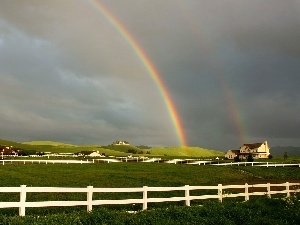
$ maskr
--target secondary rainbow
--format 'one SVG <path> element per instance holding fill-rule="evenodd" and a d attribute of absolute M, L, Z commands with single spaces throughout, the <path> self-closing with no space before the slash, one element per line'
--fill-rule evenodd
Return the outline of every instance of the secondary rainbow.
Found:
<path fill-rule="evenodd" d="M 235 98 L 234 93 L 230 87 L 230 83 L 226 78 L 226 74 L 225 65 L 223 65 L 223 61 L 218 58 L 219 54 L 214 44 L 211 40 L 207 35 L 205 27 L 201 20 L 198 20 L 198 15 L 193 4 L 188 4 L 193 2 L 191 1 L 176 1 L 176 4 L 178 4 L 178 9 L 180 9 L 184 20 L 186 24 L 187 28 L 189 28 L 191 33 L 194 33 L 197 37 L 205 53 L 207 58 L 211 58 L 214 63 L 211 67 L 213 72 L 211 75 L 216 77 L 220 84 L 223 95 L 224 100 L 226 104 L 234 125 L 235 129 L 236 129 L 237 139 L 240 145 L 248 143 L 246 130 L 245 123 L 243 123 L 241 109 L 239 111 L 238 102 Z"/>
<path fill-rule="evenodd" d="M 187 142 L 184 134 L 184 130 L 178 114 L 174 104 L 158 72 L 149 58 L 137 42 L 125 27 L 120 22 L 114 15 L 97 0 L 90 0 L 89 2 L 107 19 L 120 34 L 124 38 L 134 51 L 145 67 L 146 69 L 153 79 L 159 90 L 165 102 L 172 121 L 181 146 L 187 146 Z"/>

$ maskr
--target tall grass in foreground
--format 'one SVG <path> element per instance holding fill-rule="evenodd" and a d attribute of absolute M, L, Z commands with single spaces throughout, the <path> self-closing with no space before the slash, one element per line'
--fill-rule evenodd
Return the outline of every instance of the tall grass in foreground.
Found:
<path fill-rule="evenodd" d="M 82 211 L 67 213 L 54 214 L 45 216 L 27 216 L 23 217 L 13 216 L 6 216 L 0 215 L 0 224 L 6 225 L 27 224 L 41 224 L 54 225 L 58 224 L 62 225 L 69 224 L 110 224 L 115 225 L 130 224 L 132 225 L 139 224 L 175 224 L 225 224 L 252 224 L 275 224 L 279 225 L 284 224 L 300 224 L 300 204 L 297 198 L 279 199 L 271 199 L 262 197 L 245 202 L 236 203 L 233 201 L 228 201 L 221 203 L 214 201 L 205 202 L 203 206 L 194 206 L 190 207 L 180 206 L 173 206 L 165 208 L 159 208 L 154 210 L 142 211 L 135 213 L 129 213 L 125 211 L 118 211 L 101 208 L 96 209 L 89 213 Z"/>

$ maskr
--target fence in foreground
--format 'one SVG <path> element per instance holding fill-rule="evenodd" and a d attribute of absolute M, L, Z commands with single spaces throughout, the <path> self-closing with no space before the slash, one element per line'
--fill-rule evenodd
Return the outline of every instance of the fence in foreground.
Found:
<path fill-rule="evenodd" d="M 147 204 L 150 203 L 165 202 L 184 201 L 186 206 L 190 206 L 191 201 L 195 200 L 214 199 L 218 199 L 221 203 L 224 198 L 244 197 L 246 202 L 250 196 L 260 196 L 265 195 L 269 197 L 275 194 L 283 194 L 288 197 L 290 197 L 291 193 L 295 193 L 300 191 L 300 183 L 293 183 L 285 182 L 287 183 L 275 184 L 268 183 L 266 184 L 259 184 L 229 185 L 224 185 L 220 184 L 217 186 L 191 186 L 187 185 L 180 187 L 150 187 L 146 186 L 137 188 L 96 188 L 92 186 L 88 186 L 84 188 L 54 187 L 27 187 L 26 185 L 22 185 L 19 187 L 0 187 L 0 193 L 11 193 L 15 192 L 20 194 L 20 201 L 16 202 L 0 202 L 0 208 L 19 208 L 19 216 L 25 216 L 25 209 L 30 207 L 69 206 L 87 206 L 87 211 L 91 211 L 93 206 L 100 205 L 138 204 L 142 204 L 143 211 L 147 209 Z M 26 202 L 26 193 L 86 193 L 86 200 L 82 201 L 44 201 Z M 127 199 L 115 200 L 93 199 L 93 194 L 96 193 L 130 193 L 128 192 L 142 193 L 142 198 L 138 199 Z M 149 198 L 148 195 L 151 192 L 170 192 L 172 191 L 181 191 L 185 193 L 180 196 L 182 197 L 156 198 Z M 195 191 L 196 190 L 216 190 L 216 194 L 202 195 L 192 195 L 191 191 Z"/>
<path fill-rule="evenodd" d="M 0 165 L 19 164 L 83 164 L 106 163 L 136 162 L 151 163 L 161 163 L 176 164 L 199 165 L 225 166 L 247 166 L 270 167 L 300 167 L 300 163 L 296 163 L 288 162 L 290 163 L 276 162 L 225 162 L 213 160 L 208 160 L 186 159 L 172 159 L 166 160 L 168 159 L 154 158 L 141 158 L 135 157 L 131 158 L 125 157 L 119 157 L 117 158 L 97 158 L 93 159 L 91 158 L 82 160 L 67 159 L 63 160 L 55 159 L 51 160 L 43 159 L 24 159 L 26 160 L 18 159 L 12 159 L 0 160 Z"/>

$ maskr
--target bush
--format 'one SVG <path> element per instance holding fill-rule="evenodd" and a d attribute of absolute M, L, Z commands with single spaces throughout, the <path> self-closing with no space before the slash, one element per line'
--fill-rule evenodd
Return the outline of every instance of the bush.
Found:
<path fill-rule="evenodd" d="M 240 160 L 239 156 L 235 156 L 237 157 L 234 157 L 234 162 L 241 162 L 241 158 Z"/>
<path fill-rule="evenodd" d="M 137 154 L 137 150 L 133 149 L 129 149 L 128 148 L 127 153 L 136 154 Z"/>
<path fill-rule="evenodd" d="M 201 206 L 172 206 L 164 208 L 159 208 L 151 210 L 141 211 L 134 213 L 130 213 L 123 211 L 109 210 L 103 207 L 99 207 L 88 213 L 84 211 L 69 213 L 63 213 L 44 216 L 37 216 L 37 215 L 21 217 L 16 216 L 12 217 L 0 215 L 0 224 L 45 224 L 49 225 L 54 224 L 58 224 L 62 225 L 69 224 L 130 224 L 134 225 L 137 224 L 243 224 L 247 225 L 254 224 L 300 224 L 300 204 L 297 198 L 274 199 L 258 197 L 246 202 L 236 202 L 232 200 L 225 201 L 221 203 L 217 201 L 207 201 Z"/>
<path fill-rule="evenodd" d="M 253 162 L 254 160 L 252 154 L 249 154 L 248 159 L 247 157 L 247 162 Z"/>

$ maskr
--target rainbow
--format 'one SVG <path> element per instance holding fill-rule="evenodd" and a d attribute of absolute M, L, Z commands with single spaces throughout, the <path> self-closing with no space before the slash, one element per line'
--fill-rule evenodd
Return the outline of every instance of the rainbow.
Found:
<path fill-rule="evenodd" d="M 225 78 L 223 74 L 219 73 L 218 78 L 221 84 L 222 88 L 225 98 L 225 100 L 228 106 L 229 111 L 230 109 L 230 114 L 233 120 L 238 136 L 238 138 L 240 145 L 242 145 L 246 143 L 248 143 L 246 139 L 246 134 L 245 129 L 242 122 L 242 117 L 238 110 L 238 108 L 235 102 L 234 97 L 227 82 L 226 82 Z"/>
<path fill-rule="evenodd" d="M 102 5 L 99 1 L 95 0 L 90 0 L 91 5 L 99 11 L 113 26 L 119 33 L 127 42 L 131 47 L 141 61 L 145 67 L 147 71 L 154 81 L 158 88 L 164 100 L 166 105 L 178 137 L 179 143 L 182 146 L 187 146 L 187 141 L 184 134 L 184 130 L 178 114 L 174 104 L 158 72 L 149 58 L 137 42 L 130 33 L 110 11 Z"/>
<path fill-rule="evenodd" d="M 201 42 L 202 46 L 205 48 L 207 57 L 211 57 L 215 62 L 213 67 L 212 67 L 215 73 L 211 75 L 213 75 L 217 78 L 220 83 L 224 98 L 234 125 L 237 134 L 237 138 L 240 145 L 248 143 L 246 132 L 246 128 L 245 127 L 242 119 L 242 115 L 239 109 L 237 102 L 224 73 L 224 69 L 222 63 L 222 61 L 218 60 L 218 54 L 217 50 L 214 45 L 211 41 L 207 36 L 205 32 L 205 28 L 201 22 L 197 21 L 194 17 L 195 13 L 191 13 L 194 9 L 192 5 L 185 1 L 176 1 L 177 4 L 179 4 L 179 8 L 185 21 L 187 26 L 198 38 Z"/>

